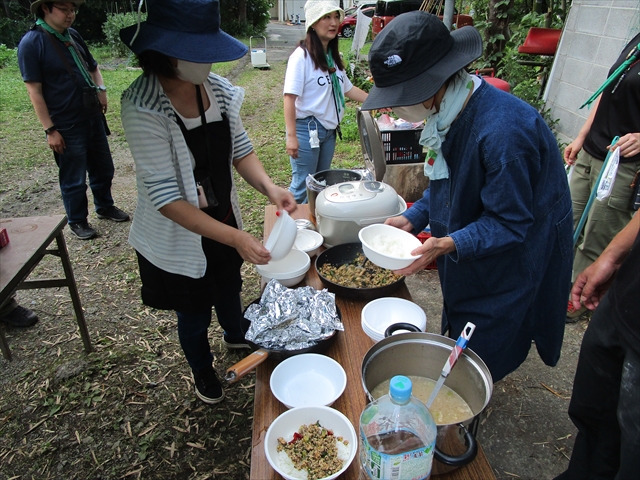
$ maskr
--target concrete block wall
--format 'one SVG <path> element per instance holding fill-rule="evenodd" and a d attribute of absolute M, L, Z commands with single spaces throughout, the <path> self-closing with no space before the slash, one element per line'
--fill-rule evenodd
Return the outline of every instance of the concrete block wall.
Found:
<path fill-rule="evenodd" d="M 546 108 L 550 109 L 551 117 L 558 120 L 558 136 L 560 141 L 568 144 L 573 140 L 583 125 L 589 113 L 588 107 L 578 109 L 599 87 L 606 80 L 609 69 L 629 40 L 640 31 L 640 0 L 573 0 L 566 22 L 550 74 L 550 79 L 545 92 Z"/>

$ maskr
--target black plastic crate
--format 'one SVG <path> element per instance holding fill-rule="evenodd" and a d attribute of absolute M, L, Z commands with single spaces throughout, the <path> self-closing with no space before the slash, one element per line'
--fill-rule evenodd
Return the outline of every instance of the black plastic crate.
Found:
<path fill-rule="evenodd" d="M 418 163 L 424 161 L 423 147 L 419 144 L 419 140 L 422 133 L 422 129 L 413 129 L 409 130 L 397 130 L 381 131 L 382 142 L 385 155 L 385 160 L 387 164 Z"/>

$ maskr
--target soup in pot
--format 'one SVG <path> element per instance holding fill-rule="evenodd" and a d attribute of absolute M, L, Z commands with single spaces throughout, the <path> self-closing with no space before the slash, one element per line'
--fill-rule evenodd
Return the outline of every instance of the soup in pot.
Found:
<path fill-rule="evenodd" d="M 468 404 L 454 391 L 444 384 L 429 409 L 437 425 L 444 425 L 458 423 L 462 422 L 474 416 L 474 414 Z M 426 404 L 436 383 L 434 380 L 424 377 L 408 375 L 413 385 L 412 395 L 421 401 Z M 375 387 L 371 392 L 372 397 L 377 399 L 384 395 L 389 393 L 390 380 L 386 380 Z"/>

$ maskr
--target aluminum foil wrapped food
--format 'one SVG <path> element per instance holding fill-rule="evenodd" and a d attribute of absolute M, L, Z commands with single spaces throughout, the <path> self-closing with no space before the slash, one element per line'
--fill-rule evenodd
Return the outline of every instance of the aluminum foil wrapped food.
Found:
<path fill-rule="evenodd" d="M 266 286 L 259 303 L 255 303 L 248 306 L 245 312 L 245 317 L 252 322 L 244 338 L 264 348 L 275 350 L 297 350 L 310 347 L 334 334 L 335 330 L 345 330 L 338 314 L 335 302 L 335 295 L 324 289 L 319 291 L 311 287 L 302 287 L 291 289 L 283 286 L 276 280 L 272 279 Z"/>

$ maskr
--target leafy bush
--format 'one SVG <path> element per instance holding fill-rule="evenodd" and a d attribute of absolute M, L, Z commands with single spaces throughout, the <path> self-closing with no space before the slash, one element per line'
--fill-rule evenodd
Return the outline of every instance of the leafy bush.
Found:
<path fill-rule="evenodd" d="M 130 12 L 128 13 L 107 14 L 107 19 L 103 24 L 102 28 L 107 46 L 110 48 L 113 55 L 119 57 L 125 57 L 129 56 L 130 52 L 129 48 L 120 40 L 119 31 L 123 28 L 136 24 L 138 21 L 138 14 Z M 141 15 L 140 21 L 146 21 L 146 12 Z"/>
<path fill-rule="evenodd" d="M 241 22 L 238 6 L 240 2 L 220 2 L 221 24 L 221 28 L 230 35 L 236 37 L 247 37 L 259 35 L 263 35 L 270 20 L 269 10 L 273 5 L 270 0 L 246 0 L 246 20 Z"/>
<path fill-rule="evenodd" d="M 17 50 L 15 49 L 7 48 L 7 46 L 3 44 L 0 44 L 0 69 L 10 65 L 17 65 Z"/>
<path fill-rule="evenodd" d="M 369 68 L 368 61 L 364 60 L 357 61 L 354 53 L 349 50 L 349 51 L 343 59 L 346 67 L 346 72 L 353 85 L 361 89 L 368 93 L 373 85 L 373 82 Z"/>
<path fill-rule="evenodd" d="M 34 22 L 32 14 L 30 16 L 20 19 L 16 18 L 12 19 L 4 17 L 0 17 L 0 44 L 6 45 L 9 49 L 17 47 L 24 34 L 30 29 Z"/>

